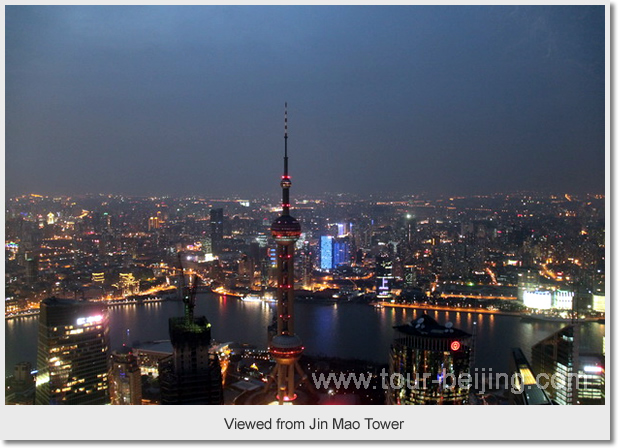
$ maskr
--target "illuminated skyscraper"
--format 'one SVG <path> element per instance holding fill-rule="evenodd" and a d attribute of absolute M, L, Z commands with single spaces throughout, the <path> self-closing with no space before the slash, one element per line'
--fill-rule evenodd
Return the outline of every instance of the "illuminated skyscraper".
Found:
<path fill-rule="evenodd" d="M 141 371 L 138 365 L 137 358 L 127 347 L 123 347 L 120 351 L 115 351 L 111 357 L 110 388 L 110 397 L 112 405 L 142 405 Z"/>
<path fill-rule="evenodd" d="M 395 327 L 397 334 L 391 346 L 389 364 L 389 389 L 387 393 L 387 404 L 406 405 L 445 405 L 468 404 L 469 398 L 469 391 L 459 379 L 470 374 L 471 361 L 473 349 L 473 336 L 461 330 L 453 328 L 451 323 L 442 326 L 425 313 L 422 317 L 405 325 Z"/>
<path fill-rule="evenodd" d="M 393 262 L 387 253 L 381 253 L 376 256 L 375 271 L 377 296 L 384 299 L 390 295 L 394 278 L 393 273 Z"/>
<path fill-rule="evenodd" d="M 108 315 L 106 306 L 100 303 L 53 298 L 42 300 L 39 321 L 39 331 L 35 404 L 41 405 L 56 404 L 105 404 L 109 403 L 108 394 Z"/>
<path fill-rule="evenodd" d="M 333 236 L 321 236 L 320 243 L 320 269 L 326 271 L 333 269 Z"/>
<path fill-rule="evenodd" d="M 348 237 L 341 237 L 334 239 L 333 244 L 333 267 L 337 267 L 350 264 L 350 245 Z"/>
<path fill-rule="evenodd" d="M 282 192 L 282 215 L 275 220 L 271 227 L 272 235 L 277 244 L 277 272 L 278 276 L 277 303 L 277 334 L 272 339 L 269 349 L 276 363 L 272 376 L 277 386 L 277 401 L 281 404 L 295 400 L 297 396 L 295 392 L 297 385 L 295 378 L 295 370 L 303 377 L 298 361 L 304 349 L 301 339 L 294 332 L 294 244 L 300 238 L 301 230 L 299 222 L 290 215 L 290 207 L 289 190 L 292 185 L 288 171 L 287 138 L 287 102 L 286 104 L 285 115 L 284 152 L 284 171 L 281 182 Z"/>
<path fill-rule="evenodd" d="M 579 354 L 579 329 L 577 325 L 569 325 L 542 340 L 533 346 L 531 352 L 531 363 L 533 371 L 538 375 L 545 375 L 553 380 L 547 383 L 546 393 L 557 405 L 571 405 L 577 403 L 577 378 Z"/>

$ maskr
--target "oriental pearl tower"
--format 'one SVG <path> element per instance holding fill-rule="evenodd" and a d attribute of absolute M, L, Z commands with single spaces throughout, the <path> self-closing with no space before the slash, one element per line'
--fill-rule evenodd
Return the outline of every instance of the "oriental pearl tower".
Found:
<path fill-rule="evenodd" d="M 281 182 L 282 192 L 282 214 L 273 223 L 271 227 L 272 235 L 277 244 L 277 272 L 278 276 L 277 301 L 277 334 L 272 339 L 269 350 L 277 364 L 270 375 L 277 387 L 277 399 L 280 404 L 293 401 L 297 398 L 296 389 L 298 384 L 295 380 L 295 370 L 303 379 L 305 376 L 298 363 L 300 357 L 304 349 L 301 339 L 294 333 L 294 244 L 299 239 L 301 232 L 301 227 L 298 221 L 290 215 L 290 204 L 289 193 L 291 182 L 288 172 L 287 135 L 287 103 L 285 103 L 284 164 L 284 170 Z"/>

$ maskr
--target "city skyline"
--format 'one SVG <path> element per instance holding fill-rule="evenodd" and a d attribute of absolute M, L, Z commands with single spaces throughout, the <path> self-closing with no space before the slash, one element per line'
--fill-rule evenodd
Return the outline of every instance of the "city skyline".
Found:
<path fill-rule="evenodd" d="M 278 126 L 282 102 L 289 101 L 290 109 L 296 197 L 332 192 L 354 193 L 364 196 L 387 193 L 467 195 L 526 190 L 563 193 L 603 193 L 605 168 L 604 7 L 209 7 L 6 7 L 6 195 L 36 192 L 51 195 L 100 192 L 132 196 L 277 194 L 270 181 L 278 172 L 270 162 L 279 153 Z"/>

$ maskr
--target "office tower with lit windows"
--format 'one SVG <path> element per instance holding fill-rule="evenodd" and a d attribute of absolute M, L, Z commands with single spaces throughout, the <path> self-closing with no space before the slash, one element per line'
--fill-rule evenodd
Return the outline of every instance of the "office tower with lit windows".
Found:
<path fill-rule="evenodd" d="M 25 280 L 27 284 L 31 285 L 37 282 L 39 277 L 39 256 L 35 253 L 31 251 L 27 251 L 25 255 L 25 263 L 26 273 Z"/>
<path fill-rule="evenodd" d="M 605 276 L 604 269 L 598 268 L 595 271 L 593 278 L 592 303 L 592 309 L 596 312 L 605 313 Z"/>
<path fill-rule="evenodd" d="M 473 350 L 473 336 L 459 329 L 453 328 L 452 324 L 441 325 L 425 313 L 422 317 L 405 325 L 395 326 L 396 335 L 390 349 L 389 364 L 389 381 L 387 395 L 387 404 L 398 405 L 461 405 L 469 403 L 469 389 L 458 379 L 467 377 L 470 373 Z"/>
<path fill-rule="evenodd" d="M 377 296 L 381 298 L 386 298 L 390 295 L 394 280 L 392 259 L 385 253 L 381 253 L 376 256 L 375 267 L 375 275 Z"/>
<path fill-rule="evenodd" d="M 548 379 L 546 392 L 554 403 L 561 405 L 605 404 L 605 362 L 603 354 L 586 354 L 580 353 L 580 329 L 578 324 L 567 326 L 537 343 L 532 348 L 532 366 L 536 374 L 544 374 Z"/>
<path fill-rule="evenodd" d="M 160 222 L 159 217 L 155 216 L 154 217 L 150 217 L 148 221 L 148 231 L 156 230 L 160 228 Z"/>
<path fill-rule="evenodd" d="M 518 300 L 523 303 L 524 301 L 524 297 L 526 292 L 534 292 L 539 288 L 540 284 L 540 276 L 538 270 L 529 269 L 525 269 L 518 273 Z"/>
<path fill-rule="evenodd" d="M 111 405 L 142 405 L 141 373 L 137 358 L 128 347 L 124 347 L 120 350 L 111 354 L 111 367 L 109 380 Z"/>
<path fill-rule="evenodd" d="M 538 375 L 543 375 L 554 380 L 547 383 L 546 392 L 552 401 L 559 405 L 571 405 L 577 403 L 577 376 L 579 360 L 579 327 L 575 325 L 568 325 L 532 346 L 531 355 L 531 363 L 533 371 Z"/>
<path fill-rule="evenodd" d="M 35 404 L 41 405 L 56 404 L 109 404 L 108 385 L 108 353 L 109 345 L 108 312 L 106 306 L 100 303 L 57 298 L 53 297 L 42 300 L 39 321 L 39 329 Z"/>
<path fill-rule="evenodd" d="M 223 244 L 223 221 L 224 217 L 223 212 L 223 208 L 214 208 L 210 210 L 210 223 L 212 251 L 213 255 L 217 256 L 221 255 Z"/>
<path fill-rule="evenodd" d="M 333 248 L 332 252 L 333 258 L 333 267 L 345 266 L 350 265 L 350 245 L 349 238 L 345 237 L 338 237 L 333 240 Z"/>
<path fill-rule="evenodd" d="M 605 361 L 604 356 L 598 355 L 580 355 L 579 361 L 578 384 L 578 404 L 583 405 L 605 405 Z"/>
<path fill-rule="evenodd" d="M 298 221 L 290 215 L 290 197 L 289 193 L 291 182 L 288 170 L 287 137 L 287 105 L 286 103 L 285 118 L 284 149 L 284 171 L 281 182 L 282 192 L 282 214 L 273 223 L 271 227 L 272 235 L 277 244 L 277 304 L 276 311 L 277 333 L 271 340 L 269 350 L 276 363 L 270 378 L 275 382 L 277 390 L 276 400 L 281 404 L 294 401 L 297 397 L 296 390 L 298 386 L 295 376 L 297 371 L 303 379 L 304 375 L 299 365 L 298 361 L 304 349 L 301 339 L 294 333 L 294 246 L 301 234 L 301 227 Z"/>

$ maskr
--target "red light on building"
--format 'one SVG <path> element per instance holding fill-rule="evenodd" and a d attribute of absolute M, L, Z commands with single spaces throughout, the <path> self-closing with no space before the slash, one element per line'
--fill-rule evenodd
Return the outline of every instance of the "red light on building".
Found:
<path fill-rule="evenodd" d="M 458 351 L 461 347 L 461 346 L 460 342 L 456 341 L 452 341 L 454 342 L 451 342 L 450 347 L 452 351 Z"/>

